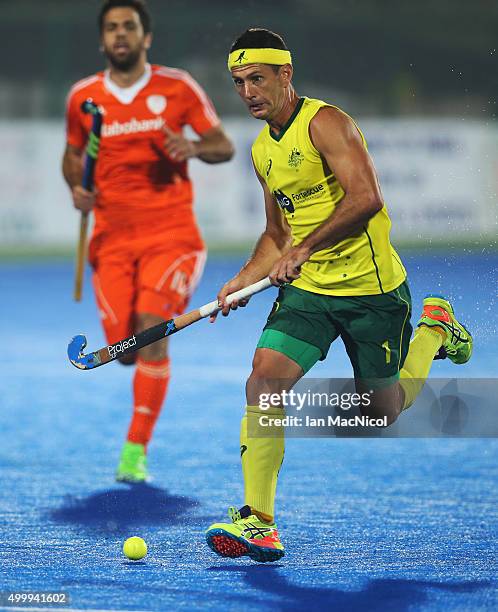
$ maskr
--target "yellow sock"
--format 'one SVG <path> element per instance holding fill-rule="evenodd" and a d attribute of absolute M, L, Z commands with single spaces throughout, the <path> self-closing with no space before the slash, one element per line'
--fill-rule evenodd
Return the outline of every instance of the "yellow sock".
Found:
<path fill-rule="evenodd" d="M 444 337 L 444 331 L 440 331 L 436 328 L 430 328 L 426 326 L 417 327 L 414 337 L 410 343 L 409 351 L 402 369 L 400 372 L 400 383 L 405 393 L 404 404 L 402 410 L 405 410 L 411 406 L 420 392 L 428 376 L 434 357 L 443 343 Z"/>
<path fill-rule="evenodd" d="M 283 418 L 284 410 L 280 408 L 272 408 L 263 411 L 257 406 L 246 406 L 246 412 L 241 423 L 240 437 L 242 466 L 245 489 L 245 504 L 249 505 L 259 516 L 268 522 L 272 522 L 274 515 L 274 504 L 278 473 L 284 458 L 284 428 L 279 426 L 263 427 L 259 426 L 259 418 L 263 415 L 268 417 Z"/>

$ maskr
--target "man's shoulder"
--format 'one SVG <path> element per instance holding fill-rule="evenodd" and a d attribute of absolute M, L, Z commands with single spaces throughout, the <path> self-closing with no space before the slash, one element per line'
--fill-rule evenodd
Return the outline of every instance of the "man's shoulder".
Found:
<path fill-rule="evenodd" d="M 351 120 L 351 116 L 341 108 L 331 103 L 319 99 L 305 98 L 304 108 L 309 116 L 310 120 L 315 122 L 326 121 L 346 122 Z"/>
<path fill-rule="evenodd" d="M 264 143 L 267 140 L 271 140 L 270 135 L 270 129 L 268 123 L 265 122 L 263 126 L 254 140 L 252 146 L 253 152 L 260 145 Z"/>
<path fill-rule="evenodd" d="M 200 86 L 188 71 L 178 68 L 155 64 L 151 66 L 152 70 L 152 76 L 156 81 L 163 81 L 165 86 L 177 86 L 183 89 L 187 88 L 196 91 L 200 89 Z"/>
<path fill-rule="evenodd" d="M 189 73 L 185 70 L 175 67 L 168 66 L 164 65 L 155 64 L 151 64 L 152 75 L 161 78 L 167 78 L 175 80 L 180 80 L 186 77 L 190 77 Z"/>
<path fill-rule="evenodd" d="M 69 91 L 68 95 L 68 99 L 78 95 L 85 96 L 91 91 L 98 87 L 102 84 L 104 76 L 104 72 L 99 72 L 92 75 L 86 77 L 80 80 L 73 84 Z"/>
<path fill-rule="evenodd" d="M 269 126 L 266 122 L 252 143 L 251 152 L 251 156 L 254 164 L 258 172 L 262 175 L 263 170 L 262 165 L 267 158 L 268 150 L 268 146 L 271 146 L 272 140 L 270 136 L 270 131 Z"/>

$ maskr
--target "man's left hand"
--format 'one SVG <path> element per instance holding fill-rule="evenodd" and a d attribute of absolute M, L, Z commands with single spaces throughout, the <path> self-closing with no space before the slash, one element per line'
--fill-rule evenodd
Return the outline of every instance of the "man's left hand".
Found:
<path fill-rule="evenodd" d="M 291 282 L 299 278 L 302 264 L 306 262 L 311 255 L 310 251 L 305 247 L 297 246 L 291 248 L 275 265 L 272 269 L 269 275 L 270 279 L 274 285 L 279 286 L 285 283 Z"/>

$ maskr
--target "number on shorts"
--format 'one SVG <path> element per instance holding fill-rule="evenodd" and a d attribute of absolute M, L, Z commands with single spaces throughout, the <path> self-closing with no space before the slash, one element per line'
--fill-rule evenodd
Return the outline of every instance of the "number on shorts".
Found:
<path fill-rule="evenodd" d="M 386 356 L 386 364 L 389 364 L 391 359 L 391 351 L 388 344 L 388 340 L 386 340 L 382 345 L 382 346 L 385 350 Z"/>

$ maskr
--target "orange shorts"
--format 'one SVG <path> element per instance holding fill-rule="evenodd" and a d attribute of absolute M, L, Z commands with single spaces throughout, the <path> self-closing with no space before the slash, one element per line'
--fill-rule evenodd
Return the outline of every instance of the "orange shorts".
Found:
<path fill-rule="evenodd" d="M 180 242 L 169 234 L 145 234 L 128 230 L 125 234 L 99 234 L 92 238 L 89 251 L 89 259 L 94 269 L 93 280 L 96 299 L 105 333 L 109 344 L 114 343 L 132 334 L 134 330 L 134 319 L 136 314 L 152 314 L 167 320 L 184 311 L 203 271 L 206 258 L 205 246 L 200 239 L 194 239 L 190 242 Z"/>

